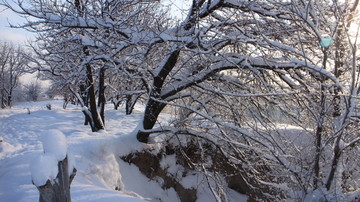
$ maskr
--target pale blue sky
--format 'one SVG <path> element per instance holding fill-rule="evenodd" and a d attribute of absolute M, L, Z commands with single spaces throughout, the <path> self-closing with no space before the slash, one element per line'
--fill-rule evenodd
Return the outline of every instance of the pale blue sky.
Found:
<path fill-rule="evenodd" d="M 25 20 L 20 17 L 16 14 L 10 10 L 5 10 L 5 8 L 1 6 L 0 7 L 0 40 L 8 41 L 12 41 L 16 43 L 24 42 L 31 38 L 33 34 L 27 31 L 22 29 L 18 29 L 10 28 L 9 22 L 10 23 L 14 25 L 18 25 L 21 24 L 25 22 Z"/>
<path fill-rule="evenodd" d="M 0 41 L 11 41 L 17 43 L 21 43 L 25 42 L 30 39 L 34 36 L 34 34 L 22 29 L 18 29 L 10 28 L 9 23 L 9 22 L 15 25 L 21 24 L 25 22 L 25 20 L 20 17 L 16 14 L 9 10 L 5 10 L 3 9 L 5 8 L 0 6 Z M 181 12 L 181 9 L 188 7 L 190 4 L 191 0 L 161 0 L 162 3 L 166 5 L 173 5 L 172 7 L 173 11 L 170 12 L 176 17 L 181 18 L 183 18 L 187 14 L 183 12 Z"/>

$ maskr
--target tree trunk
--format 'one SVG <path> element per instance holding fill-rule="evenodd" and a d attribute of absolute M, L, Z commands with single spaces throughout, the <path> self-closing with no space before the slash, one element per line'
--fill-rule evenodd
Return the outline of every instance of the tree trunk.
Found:
<path fill-rule="evenodd" d="M 325 185 L 327 190 L 330 190 L 331 186 L 332 183 L 334 178 L 337 167 L 341 154 L 341 152 L 339 146 L 339 142 L 337 142 L 341 139 L 339 138 L 338 137 L 334 151 L 334 155 L 333 159 L 330 173 L 328 179 L 326 183 L 326 185 Z"/>
<path fill-rule="evenodd" d="M 131 107 L 131 101 L 132 95 L 126 95 L 126 100 L 125 105 L 126 115 L 130 115 L 132 113 L 133 107 L 132 105 Z"/>
<path fill-rule="evenodd" d="M 153 98 L 161 99 L 160 96 L 166 77 L 167 77 L 176 64 L 180 54 L 180 50 L 174 50 L 165 60 L 164 64 L 163 65 L 158 72 L 154 77 L 153 84 L 153 89 L 149 94 L 149 99 L 144 113 L 143 122 L 143 129 L 147 130 L 148 129 L 152 129 L 155 124 L 160 113 L 164 108 L 166 104 L 155 101 Z M 145 143 L 147 143 L 148 142 L 149 134 L 141 131 L 138 131 L 137 137 L 138 141 Z"/>
<path fill-rule="evenodd" d="M 81 99 L 84 106 L 87 107 L 88 107 L 88 94 L 86 90 L 86 86 L 89 86 L 90 85 L 88 81 L 87 80 L 86 84 L 80 84 L 79 86 Z M 90 121 L 89 116 L 85 114 L 84 114 L 85 116 L 84 125 L 88 125 Z M 79 102 L 81 102 L 80 100 Z"/>
<path fill-rule="evenodd" d="M 5 89 L 6 88 L 2 87 L 1 92 L 1 107 L 2 109 L 6 108 L 6 102 L 5 93 Z"/>
<path fill-rule="evenodd" d="M 313 181 L 313 190 L 317 189 L 320 179 L 320 162 L 321 150 L 322 144 L 321 146 L 323 133 L 324 128 L 323 127 L 324 121 L 326 114 L 326 97 L 325 92 L 326 90 L 324 82 L 325 82 L 325 77 L 323 76 L 321 77 L 320 90 L 320 111 L 319 116 L 317 120 L 316 141 L 315 146 L 316 149 L 315 158 L 314 170 L 315 174 Z M 324 53 L 323 63 L 322 61 L 323 67 L 325 70 L 326 68 L 326 64 L 328 56 L 326 50 L 324 50 L 323 55 Z"/>
<path fill-rule="evenodd" d="M 120 103 L 121 102 L 115 101 L 112 102 L 114 106 L 114 110 L 118 110 Z"/>
<path fill-rule="evenodd" d="M 141 94 L 136 94 L 134 95 L 127 95 L 126 98 L 126 115 L 130 115 L 132 112 L 137 101 L 141 96 Z"/>
<path fill-rule="evenodd" d="M 2 109 L 6 108 L 6 105 L 4 95 L 2 95 L 1 100 L 1 107 Z"/>
<path fill-rule="evenodd" d="M 4 64 L 2 64 L 1 74 L 0 77 L 1 84 L 0 88 L 1 86 L 1 92 L 0 90 L 1 96 L 0 94 L 1 98 L 1 107 L 3 110 L 6 106 L 5 101 L 5 73 L 4 75 L 5 61 Z"/>
<path fill-rule="evenodd" d="M 64 96 L 63 109 L 66 109 L 68 103 L 68 99 L 66 93 Z"/>
<path fill-rule="evenodd" d="M 105 107 L 106 103 L 105 90 L 105 68 L 101 68 L 99 72 L 99 83 L 98 100 L 98 105 L 100 113 L 100 117 L 104 126 L 105 126 Z"/>
<path fill-rule="evenodd" d="M 91 127 L 93 132 L 96 132 L 104 129 L 104 126 L 100 116 L 97 110 L 96 97 L 95 93 L 94 84 L 92 73 L 92 69 L 89 63 L 88 65 L 87 63 L 86 68 L 87 79 L 90 85 L 88 89 L 89 105 L 90 108 L 89 108 L 91 115 L 91 119 L 90 124 L 92 125 Z"/>
<path fill-rule="evenodd" d="M 318 184 L 320 177 L 320 162 L 321 150 L 322 132 L 323 131 L 322 124 L 317 127 L 316 136 L 316 149 L 315 158 L 314 171 L 315 175 L 313 181 L 313 188 L 314 190 L 318 188 Z"/>
<path fill-rule="evenodd" d="M 111 100 L 111 101 L 114 106 L 114 110 L 118 110 L 119 107 L 122 101 L 123 100 L 121 100 L 119 95 L 116 95 L 115 99 L 114 96 Z"/>
<path fill-rule="evenodd" d="M 9 96 L 8 94 L 7 103 L 10 108 L 11 108 L 12 104 L 12 97 L 11 93 L 13 92 L 10 92 Z"/>
<path fill-rule="evenodd" d="M 67 156 L 65 159 L 59 162 L 58 163 L 58 173 L 56 179 L 52 182 L 51 183 L 49 179 L 46 184 L 42 186 L 37 186 L 38 191 L 39 189 L 40 194 L 39 201 L 42 202 L 71 202 L 70 189 L 70 185 L 76 173 L 76 168 L 72 171 L 71 175 L 69 174 L 68 165 L 68 161 Z"/>
<path fill-rule="evenodd" d="M 158 102 L 150 98 L 146 106 L 145 113 L 144 111 L 143 125 L 143 129 L 148 130 L 148 129 L 152 129 L 156 122 L 159 115 L 166 105 L 166 104 Z M 139 141 L 144 143 L 148 143 L 149 133 L 145 133 L 141 131 L 139 131 L 137 135 L 138 142 Z"/>

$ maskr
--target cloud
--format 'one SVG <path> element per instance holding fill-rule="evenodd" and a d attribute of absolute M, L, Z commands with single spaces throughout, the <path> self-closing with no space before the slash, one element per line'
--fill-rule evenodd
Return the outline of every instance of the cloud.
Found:
<path fill-rule="evenodd" d="M 0 6 L 0 23 L 1 25 L 8 24 L 8 21 L 12 23 L 21 23 L 25 22 L 25 19 L 9 9 L 6 9 L 2 6 Z"/>
<path fill-rule="evenodd" d="M 18 43 L 19 42 L 24 42 L 28 40 L 29 38 L 33 37 L 33 34 L 25 30 L 19 29 L 10 28 L 9 22 L 10 24 L 17 25 L 25 23 L 25 19 L 8 9 L 4 9 L 4 7 L 0 6 L 0 40 L 11 41 Z"/>
<path fill-rule="evenodd" d="M 24 30 L 9 28 L 7 29 L 0 29 L 0 40 L 8 41 L 12 41 L 17 43 L 26 42 L 27 40 L 32 38 L 32 34 Z"/>

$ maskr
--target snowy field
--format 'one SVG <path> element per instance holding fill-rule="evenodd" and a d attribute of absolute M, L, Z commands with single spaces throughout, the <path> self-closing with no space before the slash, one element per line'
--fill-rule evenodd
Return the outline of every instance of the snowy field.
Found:
<path fill-rule="evenodd" d="M 0 134 L 2 140 L 0 150 L 0 202 L 21 201 L 38 201 L 38 192 L 36 188 L 32 183 L 30 168 L 32 163 L 43 151 L 42 145 L 40 140 L 42 135 L 46 135 L 52 129 L 59 130 L 65 134 L 67 138 L 68 148 L 69 155 L 78 170 L 78 172 L 71 186 L 71 192 L 73 201 L 140 201 L 140 197 L 134 197 L 136 194 L 115 191 L 115 186 L 121 186 L 122 181 L 127 180 L 121 178 L 116 158 L 112 149 L 108 143 L 120 139 L 116 137 L 123 135 L 122 139 L 133 142 L 127 142 L 127 146 L 137 143 L 124 135 L 132 131 L 136 125 L 141 113 L 139 110 L 135 110 L 134 114 L 125 118 L 124 111 L 112 111 L 107 114 L 108 118 L 107 122 L 108 128 L 107 132 L 95 133 L 91 133 L 89 127 L 83 125 L 83 116 L 79 108 L 71 105 L 65 110 L 62 109 L 62 101 L 45 101 L 33 103 L 22 103 L 15 106 L 11 109 L 0 110 Z M 129 186 L 136 186 L 136 182 L 129 180 Z M 52 110 L 45 109 L 47 104 L 52 104 Z M 117 131 L 116 128 L 121 128 L 121 131 Z"/>
<path fill-rule="evenodd" d="M 164 191 L 157 182 L 151 181 L 139 172 L 138 168 L 123 162 L 119 159 L 119 155 L 127 154 L 133 151 L 152 146 L 139 143 L 131 133 L 137 125 L 142 115 L 143 107 L 137 106 L 132 115 L 126 116 L 122 109 L 114 111 L 109 104 L 106 114 L 106 120 L 107 130 L 99 133 L 91 133 L 89 126 L 83 126 L 83 115 L 79 107 L 69 105 L 67 109 L 62 109 L 62 100 L 56 100 L 31 103 L 19 103 L 11 109 L 0 110 L 0 137 L 2 141 L 0 145 L 0 202 L 17 202 L 38 201 L 39 195 L 37 189 L 32 183 L 31 169 L 34 159 L 38 158 L 44 151 L 40 139 L 55 130 L 61 131 L 67 137 L 68 151 L 68 156 L 77 169 L 77 173 L 71 185 L 71 191 L 72 201 L 97 201 L 101 202 L 122 201 L 180 201 L 173 189 Z M 198 196 L 198 201 L 214 201 L 209 191 L 204 189 Z M 246 196 L 235 193 L 229 193 L 233 201 L 246 201 Z M 45 109 L 47 104 L 51 104 L 52 110 Z M 119 188 L 121 191 L 114 190 Z"/>

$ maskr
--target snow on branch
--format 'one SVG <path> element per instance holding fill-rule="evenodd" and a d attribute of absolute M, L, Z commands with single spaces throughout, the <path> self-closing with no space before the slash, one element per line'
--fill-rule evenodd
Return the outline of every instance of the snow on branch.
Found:
<path fill-rule="evenodd" d="M 224 70 L 237 69 L 256 68 L 260 68 L 272 70 L 276 70 L 285 69 L 283 70 L 296 69 L 301 68 L 316 72 L 321 74 L 332 80 L 336 85 L 341 86 L 335 76 L 331 73 L 320 67 L 301 61 L 297 59 L 292 59 L 289 63 L 279 59 L 272 59 L 272 60 L 259 57 L 254 57 L 243 56 L 233 57 L 216 56 L 208 63 L 212 64 L 198 73 L 189 75 L 189 71 L 176 78 L 180 79 L 171 84 L 171 85 L 163 89 L 161 93 L 161 98 L 166 99 L 166 98 L 175 94 L 180 91 L 189 87 L 195 84 L 200 83 L 216 73 Z"/>
<path fill-rule="evenodd" d="M 277 18 L 290 19 L 290 18 L 287 13 L 285 8 L 289 6 L 289 3 L 285 2 L 278 2 L 276 3 L 277 7 L 275 7 L 274 3 L 269 3 L 266 1 L 259 1 L 239 0 L 223 0 L 223 3 L 224 7 L 235 8 L 239 9 L 246 12 L 252 11 L 253 12 L 263 16 L 267 16 Z M 281 5 L 282 9 L 278 9 Z"/>
<path fill-rule="evenodd" d="M 317 72 L 325 76 L 329 79 L 333 81 L 338 87 L 342 88 L 342 86 L 339 82 L 337 78 L 330 72 L 321 67 L 314 65 L 311 64 L 304 61 L 302 61 L 296 58 L 292 58 L 291 61 L 295 66 L 296 67 L 303 67 L 312 71 Z"/>
<path fill-rule="evenodd" d="M 237 132 L 241 135 L 248 138 L 261 145 L 271 150 L 273 147 L 264 142 L 260 141 L 253 136 L 247 129 L 243 128 L 240 127 L 231 123 L 227 123 L 223 120 L 218 118 L 215 118 L 201 111 L 182 104 L 172 103 L 152 97 L 151 99 L 161 103 L 165 103 L 174 106 L 183 108 L 192 111 L 198 115 L 220 126 L 222 126 L 233 130 Z M 257 149 L 257 148 L 244 144 L 240 142 L 233 142 L 233 141 L 230 143 L 246 148 L 253 150 L 259 153 L 263 153 L 263 151 Z M 155 129 L 153 130 L 144 130 L 145 134 L 146 132 L 150 133 L 159 132 L 159 129 Z M 171 127 L 165 127 L 167 128 L 161 127 L 167 131 L 174 131 L 174 129 L 169 128 Z M 230 140 L 219 136 L 216 138 L 220 138 L 223 141 L 232 141 Z M 179 130 L 175 132 L 180 134 L 185 131 L 182 130 Z"/>

